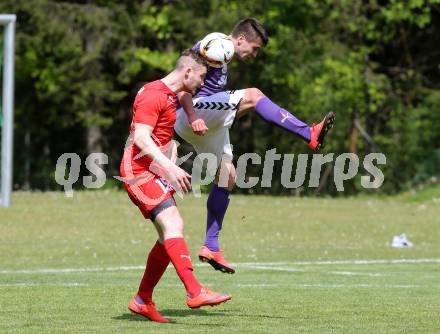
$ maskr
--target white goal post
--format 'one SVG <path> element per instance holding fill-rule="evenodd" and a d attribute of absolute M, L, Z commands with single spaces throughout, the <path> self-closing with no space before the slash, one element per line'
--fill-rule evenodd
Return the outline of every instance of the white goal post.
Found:
<path fill-rule="evenodd" d="M 13 162 L 13 116 L 14 94 L 14 52 L 15 30 L 16 15 L 10 14 L 0 14 L 0 24 L 4 25 L 3 62 L 3 80 L 2 103 L 1 148 L 1 183 L 0 206 L 9 207 L 11 203 L 12 182 Z"/>

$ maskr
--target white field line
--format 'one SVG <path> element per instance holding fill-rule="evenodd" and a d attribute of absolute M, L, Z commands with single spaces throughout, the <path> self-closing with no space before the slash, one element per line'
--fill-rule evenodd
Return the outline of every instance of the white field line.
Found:
<path fill-rule="evenodd" d="M 301 269 L 297 269 L 282 267 L 269 266 L 255 265 L 249 265 L 249 264 L 245 266 L 247 270 L 248 269 L 269 270 L 274 271 L 296 272 L 305 272 L 306 270 Z"/>
<path fill-rule="evenodd" d="M 326 273 L 337 275 L 350 276 L 363 276 L 378 277 L 389 276 L 389 275 L 378 273 L 357 272 L 344 271 L 330 271 Z"/>
<path fill-rule="evenodd" d="M 408 289 L 424 287 L 428 287 L 427 286 L 421 285 L 387 285 L 359 284 L 322 284 L 316 283 L 318 284 L 296 284 L 292 285 L 292 287 L 303 288 L 367 288 L 388 289 L 386 288 Z"/>
<path fill-rule="evenodd" d="M 374 277 L 389 276 L 384 274 L 378 273 L 354 272 L 348 271 L 347 271 L 320 271 L 320 272 L 328 274 L 338 275 L 349 276 L 367 276 Z M 285 267 L 263 266 L 260 265 L 256 266 L 247 265 L 246 267 L 247 269 L 268 270 L 274 271 L 293 272 L 310 272 L 310 270 L 298 269 L 294 269 Z"/>
<path fill-rule="evenodd" d="M 89 286 L 89 284 L 75 282 L 55 283 L 35 283 L 29 282 L 31 283 L 2 283 L 0 284 L 0 288 L 5 287 L 5 288 L 10 287 L 32 287 L 49 286 L 70 287 L 80 287 Z"/>
<path fill-rule="evenodd" d="M 440 263 L 440 259 L 398 259 L 396 260 L 348 260 L 326 261 L 304 261 L 282 262 L 252 262 L 234 263 L 235 266 L 245 268 L 267 270 L 278 270 L 296 272 L 300 272 L 305 270 L 281 267 L 284 265 L 295 266 L 307 265 L 308 266 L 333 265 L 363 265 L 384 264 L 388 265 L 399 264 L 407 264 Z M 0 270 L 0 275 L 23 274 L 50 274 L 65 273 L 88 272 L 100 272 L 125 271 L 140 270 L 144 269 L 144 266 L 114 266 L 110 267 L 96 267 L 74 268 L 49 268 L 25 270 Z M 198 263 L 193 266 L 205 266 L 208 264 L 200 264 Z"/>
<path fill-rule="evenodd" d="M 48 274 L 55 273 L 53 274 L 61 273 L 65 273 L 88 272 L 94 272 L 117 271 L 127 271 L 143 269 L 146 267 L 144 266 L 117 266 L 115 267 L 99 267 L 77 268 L 68 268 L 46 269 L 24 270 L 6 270 L 0 271 L 0 274 Z"/>
<path fill-rule="evenodd" d="M 429 287 L 436 288 L 439 286 L 413 285 L 404 285 L 398 284 L 394 285 L 390 284 L 385 285 L 369 284 L 323 284 L 319 283 L 309 284 L 266 284 L 264 283 L 260 284 L 256 283 L 246 284 L 239 284 L 231 284 L 235 288 L 242 289 L 251 288 L 253 289 L 258 288 L 298 288 L 337 288 L 342 289 L 361 288 L 384 289 L 396 288 L 397 289 L 408 289 Z M 51 286 L 60 287 L 88 287 L 92 285 L 81 283 L 72 282 L 68 283 L 10 283 L 0 284 L 0 288 L 17 288 L 40 287 L 47 287 Z M 176 288 L 183 286 L 180 284 L 167 284 L 161 288 L 177 287 Z"/>
<path fill-rule="evenodd" d="M 251 265 L 249 266 L 260 265 L 313 265 L 337 265 L 341 264 L 358 265 L 384 264 L 409 264 L 432 263 L 440 263 L 440 259 L 433 258 L 435 259 L 401 259 L 387 260 L 383 259 L 371 260 L 351 260 L 317 261 L 303 261 L 281 262 L 260 262 L 262 263 L 254 262 L 245 263 L 247 262 L 237 263 L 237 265 L 244 266 Z"/>

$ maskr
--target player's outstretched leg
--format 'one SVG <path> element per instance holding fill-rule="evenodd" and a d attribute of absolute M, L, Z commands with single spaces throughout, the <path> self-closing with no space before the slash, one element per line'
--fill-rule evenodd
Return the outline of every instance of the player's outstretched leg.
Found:
<path fill-rule="evenodd" d="M 296 135 L 306 141 L 311 149 L 315 151 L 323 147 L 324 139 L 327 133 L 332 127 L 334 122 L 335 116 L 333 112 L 329 113 L 325 116 L 323 121 L 316 125 L 316 124 L 309 125 L 296 118 L 296 117 L 286 110 L 276 104 L 267 97 L 257 88 L 249 88 L 245 90 L 244 99 L 241 103 L 238 113 L 239 118 L 251 110 L 254 110 L 263 119 Z"/>
<path fill-rule="evenodd" d="M 258 115 L 266 121 L 274 124 L 298 136 L 307 142 L 310 142 L 311 136 L 310 126 L 298 119 L 286 110 L 282 108 L 273 102 L 266 96 L 262 96 L 255 105 L 255 110 Z"/>
<path fill-rule="evenodd" d="M 324 139 L 327 133 L 332 127 L 334 122 L 335 116 L 333 112 L 328 113 L 319 124 L 313 124 L 310 126 L 298 119 L 286 110 L 280 107 L 265 96 L 263 96 L 257 101 L 255 108 L 256 113 L 266 120 L 298 136 L 307 142 L 309 146 L 309 148 L 315 151 L 323 147 Z"/>

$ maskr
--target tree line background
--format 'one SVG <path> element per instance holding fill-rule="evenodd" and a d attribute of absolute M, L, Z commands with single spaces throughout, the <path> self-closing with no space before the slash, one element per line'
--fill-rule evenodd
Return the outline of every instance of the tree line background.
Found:
<path fill-rule="evenodd" d="M 400 1 L 356 0 L 256 0 L 112 1 L 1 0 L 0 12 L 17 14 L 14 173 L 14 189 L 59 189 L 54 178 L 56 160 L 64 152 L 77 152 L 84 162 L 90 152 L 105 152 L 109 157 L 109 164 L 105 166 L 107 175 L 118 175 L 119 164 L 130 123 L 132 102 L 139 87 L 145 83 L 159 78 L 172 68 L 180 52 L 211 31 L 229 32 L 237 21 L 248 16 L 256 17 L 264 24 L 270 35 L 269 43 L 254 61 L 247 63 L 231 62 L 227 88 L 258 87 L 273 100 L 307 122 L 319 121 L 326 112 L 333 110 L 336 114 L 336 122 L 322 153 L 354 152 L 362 157 L 371 152 L 383 152 L 387 158 L 387 166 L 380 166 L 385 175 L 385 181 L 379 191 L 389 193 L 436 181 L 440 171 L 440 0 L 404 0 Z M 310 153 L 303 142 L 253 116 L 237 121 L 231 133 L 235 152 L 256 152 L 263 156 L 266 150 L 277 147 L 277 153 Z M 337 194 L 332 178 L 333 174 L 332 164 L 323 167 L 320 189 L 287 190 L 280 185 L 281 162 L 276 162 L 272 188 L 252 188 L 253 193 L 285 194 L 293 192 Z M 346 195 L 363 191 L 360 182 L 360 175 L 346 184 Z M 262 165 L 248 167 L 249 175 L 262 175 Z M 109 177 L 106 185 L 117 186 Z"/>

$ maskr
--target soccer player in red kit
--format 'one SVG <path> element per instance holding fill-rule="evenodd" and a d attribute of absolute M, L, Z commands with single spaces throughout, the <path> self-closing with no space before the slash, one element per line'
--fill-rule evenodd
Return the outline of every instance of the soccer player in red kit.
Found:
<path fill-rule="evenodd" d="M 194 276 L 190 255 L 183 234 L 183 222 L 173 197 L 175 189 L 187 193 L 190 189 L 190 176 L 170 159 L 172 148 L 173 127 L 176 119 L 176 93 L 187 92 L 193 94 L 202 85 L 207 69 L 205 62 L 195 51 L 187 50 L 182 53 L 174 70 L 162 79 L 144 85 L 139 91 L 134 102 L 130 136 L 121 163 L 120 172 L 130 199 L 137 205 L 144 217 L 152 221 L 160 237 L 149 253 L 145 271 L 136 296 L 129 303 L 128 307 L 131 311 L 142 315 L 155 322 L 169 322 L 156 309 L 152 299 L 153 290 L 171 261 L 187 292 L 187 304 L 191 309 L 207 305 L 215 305 L 231 299 L 231 295 L 213 292 L 203 287 Z"/>

